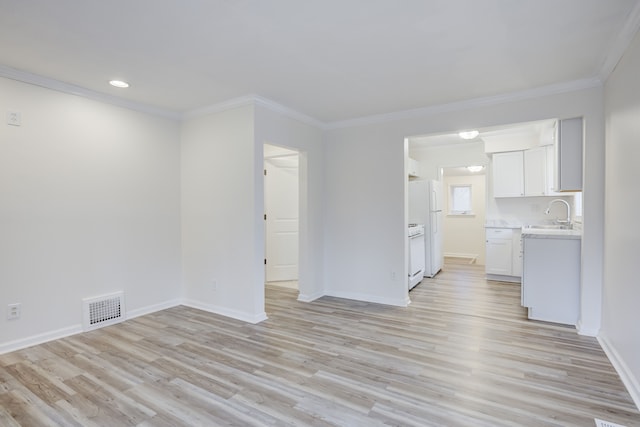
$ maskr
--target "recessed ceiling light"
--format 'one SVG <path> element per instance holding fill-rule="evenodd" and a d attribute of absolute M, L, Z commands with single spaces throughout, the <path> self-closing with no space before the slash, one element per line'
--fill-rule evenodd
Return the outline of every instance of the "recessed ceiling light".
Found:
<path fill-rule="evenodd" d="M 126 82 L 119 80 L 112 80 L 108 83 L 113 86 L 115 87 L 122 88 L 128 88 L 129 86 L 130 85 Z"/>
<path fill-rule="evenodd" d="M 462 139 L 469 140 L 476 138 L 479 134 L 480 133 L 476 130 L 469 130 L 471 131 L 467 131 L 459 132 L 459 135 Z"/>
<path fill-rule="evenodd" d="M 471 172 L 479 172 L 485 167 L 483 166 L 477 165 L 473 165 L 471 166 L 467 166 L 467 169 Z"/>

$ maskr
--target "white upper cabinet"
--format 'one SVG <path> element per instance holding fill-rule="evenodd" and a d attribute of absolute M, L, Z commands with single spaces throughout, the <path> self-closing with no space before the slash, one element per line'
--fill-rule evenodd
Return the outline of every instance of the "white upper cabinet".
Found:
<path fill-rule="evenodd" d="M 418 161 L 414 159 L 410 158 L 408 160 L 408 176 L 411 177 L 419 177 L 420 175 L 420 165 Z"/>
<path fill-rule="evenodd" d="M 556 161 L 555 186 L 555 191 L 582 191 L 583 124 L 582 118 L 574 118 L 570 119 L 560 120 L 558 124 L 558 135 L 555 146 Z"/>
<path fill-rule="evenodd" d="M 524 151 L 524 196 L 544 196 L 547 192 L 547 162 L 546 147 L 540 147 Z"/>
<path fill-rule="evenodd" d="M 524 196 L 524 162 L 523 151 L 512 151 L 514 152 L 496 153 L 493 154 L 493 193 L 494 197 L 519 197 Z"/>
<path fill-rule="evenodd" d="M 542 146 L 526 150 L 493 154 L 493 185 L 494 197 L 550 196 L 556 194 L 553 190 L 554 162 L 554 151 L 552 146 Z"/>

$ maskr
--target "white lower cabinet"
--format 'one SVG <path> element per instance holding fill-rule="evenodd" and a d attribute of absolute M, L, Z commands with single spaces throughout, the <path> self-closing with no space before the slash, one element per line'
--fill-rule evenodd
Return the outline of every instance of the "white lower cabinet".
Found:
<path fill-rule="evenodd" d="M 512 269 L 511 274 L 512 276 L 521 277 L 522 275 L 523 263 L 523 259 L 521 233 L 521 229 L 513 229 L 512 232 Z"/>
<path fill-rule="evenodd" d="M 522 267 L 520 256 L 520 230 L 508 228 L 486 228 L 486 252 L 485 271 L 488 276 L 502 276 L 496 279 L 511 281 L 518 281 L 517 278 L 520 277 Z"/>
<path fill-rule="evenodd" d="M 579 317 L 581 239 L 571 238 L 548 238 L 532 237 L 525 234 L 523 239 L 522 305 L 528 308 L 528 317 L 532 319 L 564 324 L 576 325 Z"/>

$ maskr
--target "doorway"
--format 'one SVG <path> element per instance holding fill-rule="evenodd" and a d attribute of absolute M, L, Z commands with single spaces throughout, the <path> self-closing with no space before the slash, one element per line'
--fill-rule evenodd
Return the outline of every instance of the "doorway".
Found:
<path fill-rule="evenodd" d="M 265 279 L 267 283 L 291 288 L 298 289 L 299 247 L 299 152 L 294 150 L 265 143 L 264 148 L 265 239 Z"/>
<path fill-rule="evenodd" d="M 443 207 L 445 211 L 443 226 L 443 250 L 445 259 L 459 263 L 485 265 L 485 244 L 486 176 L 484 164 L 455 167 L 442 167 L 443 194 Z"/>

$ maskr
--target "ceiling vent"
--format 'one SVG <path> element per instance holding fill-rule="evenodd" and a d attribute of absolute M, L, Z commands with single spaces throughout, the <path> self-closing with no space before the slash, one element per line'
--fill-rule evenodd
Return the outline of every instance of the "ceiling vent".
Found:
<path fill-rule="evenodd" d="M 120 291 L 115 293 L 96 297 L 83 299 L 83 327 L 84 331 L 88 331 L 121 322 L 125 320 L 124 292 Z"/>

